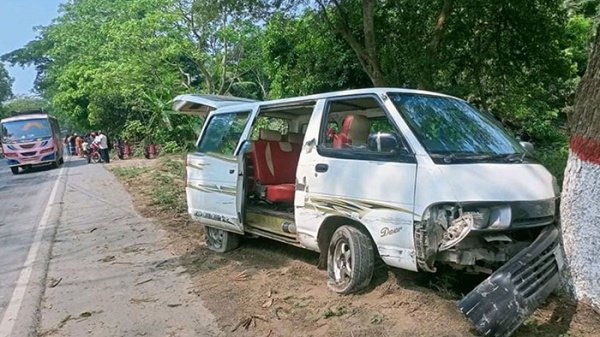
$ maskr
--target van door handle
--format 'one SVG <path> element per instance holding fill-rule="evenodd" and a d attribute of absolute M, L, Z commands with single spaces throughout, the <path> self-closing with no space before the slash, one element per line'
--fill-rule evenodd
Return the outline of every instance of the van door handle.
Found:
<path fill-rule="evenodd" d="M 326 164 L 320 163 L 315 166 L 315 171 L 318 172 L 323 173 L 328 171 L 328 164 Z"/>

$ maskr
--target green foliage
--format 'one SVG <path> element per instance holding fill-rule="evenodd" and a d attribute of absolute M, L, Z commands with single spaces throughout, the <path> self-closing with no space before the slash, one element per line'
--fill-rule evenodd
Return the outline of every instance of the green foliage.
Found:
<path fill-rule="evenodd" d="M 182 151 L 182 148 L 174 141 L 167 141 L 163 146 L 161 152 L 167 154 L 173 153 L 177 153 Z"/>
<path fill-rule="evenodd" d="M 7 116 L 9 111 L 6 107 L 4 107 L 2 103 L 8 99 L 12 97 L 12 87 L 13 79 L 9 75 L 2 62 L 0 62 L 0 119 L 1 119 Z"/>
<path fill-rule="evenodd" d="M 48 111 L 49 105 L 48 101 L 42 98 L 33 96 L 21 95 L 6 103 L 4 108 L 9 112 L 15 112 L 38 111 L 42 110 L 44 111 Z"/>
<path fill-rule="evenodd" d="M 266 27 L 262 42 L 262 56 L 265 66 L 264 70 L 271 83 L 270 97 L 274 98 L 294 96 L 354 88 L 367 87 L 371 85 L 368 78 L 363 72 L 351 49 L 347 46 L 343 40 L 330 32 L 323 24 L 318 14 L 311 10 L 307 10 L 299 17 L 279 13 L 270 20 Z"/>
<path fill-rule="evenodd" d="M 287 120 L 279 118 L 274 118 L 258 116 L 253 127 L 251 138 L 253 140 L 258 140 L 260 130 L 266 129 L 280 132 L 282 135 L 287 134 L 289 126 L 289 122 Z"/>
<path fill-rule="evenodd" d="M 143 125 L 141 121 L 137 120 L 131 120 L 126 122 L 125 126 L 121 134 L 123 138 L 128 140 L 133 143 L 137 143 L 142 141 L 146 139 L 149 135 L 150 131 L 147 127 Z"/>
<path fill-rule="evenodd" d="M 556 177 L 559 186 L 562 186 L 566 164 L 568 157 L 569 150 L 568 147 L 568 142 L 565 138 L 561 141 L 536 149 L 536 156 L 539 161 Z"/>
<path fill-rule="evenodd" d="M 4 64 L 0 61 L 0 103 L 4 102 L 12 97 L 12 84 L 14 80 L 9 76 L 8 72 L 5 68 Z"/>

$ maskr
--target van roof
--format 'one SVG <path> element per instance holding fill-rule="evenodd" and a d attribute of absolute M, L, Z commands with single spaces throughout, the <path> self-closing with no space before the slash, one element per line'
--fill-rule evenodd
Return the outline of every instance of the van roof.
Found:
<path fill-rule="evenodd" d="M 392 92 L 421 94 L 444 97 L 451 97 L 446 95 L 438 93 L 420 90 L 396 88 L 387 88 L 380 87 L 376 88 L 357 89 L 340 91 L 318 94 L 273 100 L 269 101 L 258 102 L 259 105 L 267 105 L 301 101 L 325 99 L 325 98 L 349 96 L 364 94 L 380 94 Z"/>
<path fill-rule="evenodd" d="M 438 93 L 420 90 L 396 88 L 367 88 L 363 89 L 357 89 L 302 96 L 264 101 L 257 101 L 230 96 L 225 96 L 190 94 L 177 96 L 173 101 L 173 110 L 183 113 L 194 114 L 201 114 L 211 112 L 214 114 L 230 112 L 237 110 L 246 108 L 251 109 L 257 106 L 263 107 L 270 106 L 279 106 L 292 105 L 299 102 L 312 101 L 335 97 L 340 97 L 367 94 L 383 94 L 393 92 L 419 94 L 442 97 L 447 97 L 456 98 L 450 96 Z"/>
<path fill-rule="evenodd" d="M 0 122 L 2 123 L 9 122 L 26 120 L 33 119 L 44 119 L 53 118 L 53 117 L 46 114 L 37 113 L 35 114 L 25 114 L 6 118 L 1 120 Z"/>

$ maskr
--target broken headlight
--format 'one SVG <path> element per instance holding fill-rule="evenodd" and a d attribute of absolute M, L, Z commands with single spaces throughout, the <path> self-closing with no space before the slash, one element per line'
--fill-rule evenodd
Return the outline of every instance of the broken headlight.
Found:
<path fill-rule="evenodd" d="M 471 214 L 472 218 L 473 225 L 473 229 L 474 229 L 478 230 L 487 228 L 489 226 L 490 214 L 490 209 L 488 208 L 478 208 L 477 210 L 464 212 L 463 215 L 466 214 Z"/>
<path fill-rule="evenodd" d="M 511 207 L 507 205 L 497 205 L 499 206 L 485 207 L 473 207 L 465 208 L 464 213 L 471 213 L 473 216 L 473 230 L 496 229 L 505 229 L 509 227 L 511 223 L 512 215 Z"/>

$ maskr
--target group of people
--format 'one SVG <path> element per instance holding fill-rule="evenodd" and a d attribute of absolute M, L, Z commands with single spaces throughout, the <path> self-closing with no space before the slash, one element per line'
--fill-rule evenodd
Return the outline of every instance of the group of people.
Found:
<path fill-rule="evenodd" d="M 108 140 L 107 136 L 101 131 L 96 132 L 98 133 L 92 132 L 83 136 L 79 135 L 76 133 L 72 135 L 67 135 L 64 141 L 70 155 L 75 156 L 84 157 L 89 150 L 91 146 L 98 146 L 100 156 L 105 163 L 110 163 Z"/>

